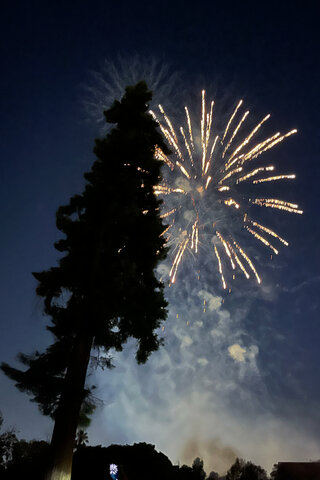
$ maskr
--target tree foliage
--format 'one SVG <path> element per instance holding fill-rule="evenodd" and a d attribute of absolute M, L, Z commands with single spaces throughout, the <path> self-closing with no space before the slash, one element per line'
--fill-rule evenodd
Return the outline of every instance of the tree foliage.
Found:
<path fill-rule="evenodd" d="M 198 480 L 204 480 L 206 477 L 206 473 L 203 468 L 204 464 L 203 460 L 198 457 L 196 457 L 193 462 L 192 467 L 192 469 L 194 473 Z"/>
<path fill-rule="evenodd" d="M 68 357 L 71 347 L 72 339 L 68 337 L 64 337 L 56 340 L 53 344 L 48 347 L 44 353 L 35 352 L 29 355 L 19 353 L 17 357 L 20 363 L 27 367 L 25 371 L 17 369 L 3 362 L 1 368 L 7 376 L 16 381 L 15 385 L 20 391 L 28 393 L 33 396 L 32 401 L 37 403 L 41 412 L 53 418 L 59 403 L 60 395 L 63 388 L 64 378 L 68 362 Z M 90 416 L 93 412 L 95 408 L 95 403 L 92 394 L 93 387 L 83 389 L 83 400 L 79 420 L 79 425 L 84 427 L 89 425 L 90 421 Z"/>
<path fill-rule="evenodd" d="M 59 401 L 67 368 L 70 362 L 74 340 L 79 331 L 84 331 L 93 337 L 93 346 L 99 350 L 99 364 L 110 368 L 111 362 L 108 353 L 111 347 L 119 351 L 130 336 L 136 338 L 138 343 L 137 362 L 145 362 L 152 351 L 157 350 L 160 342 L 155 331 L 166 317 L 166 304 L 163 293 L 163 286 L 154 273 L 157 263 L 165 257 L 164 239 L 160 236 L 164 228 L 159 212 L 160 202 L 154 195 L 153 186 L 159 182 L 161 163 L 153 157 L 156 144 L 169 153 L 147 108 L 152 96 L 143 81 L 133 87 L 128 87 L 122 102 L 116 101 L 105 114 L 106 120 L 117 125 L 106 137 L 96 140 L 94 152 L 97 158 L 90 172 L 84 175 L 87 182 L 84 192 L 71 198 L 69 204 L 58 209 L 56 217 L 57 228 L 64 234 L 64 238 L 55 243 L 55 248 L 63 254 L 58 265 L 40 273 L 32 273 L 38 282 L 37 294 L 44 298 L 44 311 L 51 319 L 48 329 L 53 333 L 56 341 L 43 353 L 35 352 L 29 356 L 20 352 L 18 359 L 27 369 L 20 370 L 3 363 L 1 369 L 15 381 L 18 388 L 29 393 L 38 404 L 42 413 L 54 417 Z M 82 414 L 80 424 L 85 426 L 94 407 L 90 387 L 83 390 Z"/>
<path fill-rule="evenodd" d="M 57 265 L 45 271 L 32 273 L 38 282 L 36 293 L 44 299 L 44 313 L 52 319 L 47 327 L 56 340 L 44 353 L 35 352 L 31 355 L 20 354 L 19 359 L 27 369 L 19 370 L 7 364 L 1 364 L 2 370 L 15 381 L 18 388 L 30 394 L 39 405 L 42 412 L 53 417 L 55 422 L 51 443 L 51 461 L 46 475 L 47 479 L 70 478 L 76 429 L 82 416 L 85 425 L 94 407 L 90 388 L 84 388 L 92 347 L 103 352 L 105 361 L 100 358 L 100 364 L 110 366 L 109 349 L 120 351 L 130 336 L 137 340 L 136 360 L 140 363 L 145 362 L 150 354 L 159 348 L 160 342 L 157 331 L 167 314 L 162 283 L 156 277 L 155 270 L 158 264 L 166 255 L 165 240 L 161 235 L 165 227 L 160 216 L 160 202 L 154 194 L 154 186 L 160 182 L 161 162 L 154 157 L 156 145 L 169 153 L 155 122 L 147 110 L 152 96 L 143 81 L 132 87 L 128 87 L 121 102 L 116 101 L 105 114 L 106 120 L 116 125 L 104 138 L 96 140 L 94 151 L 96 158 L 91 170 L 84 175 L 86 183 L 84 192 L 71 198 L 68 204 L 59 208 L 56 217 L 56 226 L 65 236 L 55 243 L 55 247 L 62 255 Z"/>
<path fill-rule="evenodd" d="M 252 463 L 252 462 L 237 458 L 233 465 L 229 469 L 226 476 L 226 480 L 269 480 L 266 471 L 259 466 Z"/>

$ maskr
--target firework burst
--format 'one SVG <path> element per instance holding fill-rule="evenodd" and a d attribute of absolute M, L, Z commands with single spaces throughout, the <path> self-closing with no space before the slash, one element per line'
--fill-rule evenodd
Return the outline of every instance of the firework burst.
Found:
<path fill-rule="evenodd" d="M 259 129 L 271 117 L 267 114 L 255 127 L 244 136 L 240 136 L 245 127 L 249 111 L 242 112 L 242 99 L 236 106 L 220 136 L 215 133 L 214 120 L 214 101 L 206 105 L 205 91 L 202 90 L 200 119 L 196 122 L 192 120 L 188 108 L 185 106 L 185 124 L 177 130 L 161 105 L 159 105 L 159 114 L 152 113 L 174 154 L 168 157 L 160 148 L 156 147 L 156 156 L 166 164 L 166 171 L 163 182 L 155 188 L 155 193 L 164 199 L 162 217 L 169 222 L 163 234 L 172 248 L 173 256 L 169 275 L 171 284 L 175 283 L 181 263 L 185 261 L 187 254 L 196 255 L 202 246 L 209 246 L 215 260 L 223 288 L 227 290 L 229 273 L 234 277 L 238 273 L 248 278 L 253 277 L 260 285 L 261 279 L 252 260 L 240 244 L 239 236 L 244 232 L 254 238 L 273 254 L 279 254 L 279 246 L 288 246 L 288 242 L 267 226 L 261 224 L 251 215 L 251 211 L 263 207 L 299 214 L 303 213 L 296 204 L 276 198 L 270 198 L 246 193 L 252 190 L 252 185 L 291 180 L 295 178 L 294 174 L 274 175 L 274 165 L 257 166 L 256 159 L 288 137 L 296 133 L 295 129 L 283 134 L 278 132 L 267 138 L 257 141 Z"/>

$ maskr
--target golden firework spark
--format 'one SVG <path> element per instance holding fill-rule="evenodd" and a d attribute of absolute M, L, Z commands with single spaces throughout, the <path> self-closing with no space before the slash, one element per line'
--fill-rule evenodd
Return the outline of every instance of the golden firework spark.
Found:
<path fill-rule="evenodd" d="M 261 242 L 265 244 L 267 246 L 274 251 L 274 253 L 278 255 L 278 250 L 271 245 L 266 239 L 256 232 L 250 228 L 251 227 L 246 226 L 247 231 L 257 239 Z"/>
<path fill-rule="evenodd" d="M 234 245 L 236 246 L 240 253 L 247 262 L 254 274 L 259 284 L 261 283 L 261 280 L 251 260 L 250 259 L 243 250 L 237 243 L 236 241 L 233 241 Z"/>
<path fill-rule="evenodd" d="M 271 166 L 267 166 L 269 167 L 260 167 L 253 170 L 242 177 L 240 177 L 237 179 L 237 183 L 245 181 L 250 178 L 254 176 L 260 172 L 267 171 L 273 171 L 275 167 Z"/>
<path fill-rule="evenodd" d="M 255 221 L 250 220 L 250 223 L 254 226 L 259 228 L 259 229 L 264 231 L 270 235 L 276 238 L 282 243 L 286 246 L 290 245 L 289 244 L 289 243 L 272 230 L 262 225 Z"/>
<path fill-rule="evenodd" d="M 296 175 L 292 174 L 286 175 L 281 175 L 264 178 L 253 180 L 253 183 L 256 184 L 265 182 L 269 182 L 278 180 L 289 179 L 295 179 L 296 177 Z"/>
<path fill-rule="evenodd" d="M 231 244 L 232 243 L 227 242 L 229 248 L 236 261 L 236 262 L 248 280 L 250 277 L 250 276 L 244 267 L 238 256 L 234 250 Z"/>
<path fill-rule="evenodd" d="M 169 225 L 160 235 L 160 237 L 164 236 L 169 230 L 171 227 L 172 229 L 173 224 Z"/>
<path fill-rule="evenodd" d="M 227 151 L 231 145 L 241 126 L 242 125 L 249 114 L 249 110 L 248 112 L 247 110 L 239 122 L 233 133 L 222 154 L 223 159 L 224 158 Z"/>
<path fill-rule="evenodd" d="M 175 208 L 173 208 L 173 209 L 160 215 L 160 218 L 168 218 L 166 217 L 170 216 L 175 213 L 177 209 Z"/>
<path fill-rule="evenodd" d="M 244 146 L 248 144 L 251 139 L 257 132 L 263 124 L 266 121 L 270 118 L 270 114 L 268 114 L 251 132 L 244 140 L 235 150 L 231 155 L 228 161 L 228 163 L 241 151 Z"/>
<path fill-rule="evenodd" d="M 237 209 L 241 208 L 240 207 L 240 205 L 232 198 L 228 198 L 230 199 L 224 200 L 224 204 L 228 206 L 233 206 Z"/>
<path fill-rule="evenodd" d="M 240 100 L 233 113 L 231 116 L 229 121 L 226 127 L 225 131 L 223 135 L 222 142 L 222 144 L 228 132 L 230 126 L 232 122 L 243 102 L 243 100 Z"/>
<path fill-rule="evenodd" d="M 168 187 L 165 185 L 156 185 L 158 186 L 154 187 L 154 191 L 155 195 L 168 195 L 174 193 L 186 193 L 183 189 L 179 188 L 172 188 Z"/>
<path fill-rule="evenodd" d="M 227 255 L 228 256 L 233 270 L 235 269 L 235 265 L 234 263 L 227 243 L 220 233 L 217 231 L 216 230 L 216 234 L 218 238 L 219 238 L 222 243 Z"/>
<path fill-rule="evenodd" d="M 290 202 L 282 201 L 284 200 L 265 198 L 257 198 L 253 199 L 249 199 L 250 202 L 257 205 L 262 206 L 278 209 L 293 213 L 302 214 L 303 212 L 304 211 L 298 209 L 298 205 Z"/>
<path fill-rule="evenodd" d="M 185 250 L 189 241 L 189 238 L 187 238 L 180 244 L 178 252 L 175 257 L 171 268 L 170 273 L 171 282 L 172 284 L 175 283 L 176 276 L 179 264 L 183 256 Z"/>
<path fill-rule="evenodd" d="M 233 175 L 242 171 L 244 169 L 241 167 L 237 167 L 239 168 L 236 168 L 228 173 L 224 176 L 223 177 L 218 183 L 221 184 L 226 180 L 232 176 Z"/>
<path fill-rule="evenodd" d="M 217 257 L 218 265 L 218 270 L 221 276 L 222 284 L 223 284 L 223 288 L 226 289 L 227 287 L 223 274 L 221 259 L 220 258 L 216 245 L 214 245 L 214 249 L 216 257 Z"/>
<path fill-rule="evenodd" d="M 165 182 L 154 187 L 154 194 L 165 197 L 162 218 L 170 217 L 171 221 L 162 234 L 165 236 L 169 245 L 174 245 L 174 255 L 169 275 L 171 284 L 175 283 L 179 267 L 187 251 L 195 254 L 199 253 L 199 238 L 203 233 L 211 236 L 218 268 L 223 288 L 227 290 L 227 284 L 223 270 L 223 260 L 219 253 L 218 247 L 228 260 L 226 274 L 231 270 L 231 278 L 235 279 L 238 268 L 248 280 L 250 276 L 247 270 L 251 270 L 260 285 L 261 279 L 252 261 L 236 239 L 233 224 L 237 225 L 240 232 L 245 231 L 278 255 L 279 251 L 263 234 L 269 235 L 287 247 L 289 243 L 271 229 L 249 218 L 247 211 L 256 206 L 261 206 L 298 214 L 303 213 L 297 204 L 280 199 L 259 197 L 250 198 L 238 190 L 243 182 L 249 181 L 253 184 L 261 184 L 296 178 L 294 174 L 281 174 L 257 178 L 260 173 L 275 171 L 275 167 L 271 165 L 247 168 L 254 160 L 298 131 L 293 129 L 284 134 L 277 132 L 266 138 L 261 138 L 262 126 L 270 119 L 270 113 L 252 127 L 243 139 L 239 139 L 240 134 L 245 128 L 249 112 L 240 113 L 244 100 L 239 101 L 228 120 L 220 141 L 215 131 L 213 110 L 215 102 L 211 101 L 207 111 L 206 100 L 206 92 L 202 89 L 200 118 L 198 122 L 192 121 L 188 107 L 185 107 L 185 124 L 176 129 L 161 104 L 159 116 L 151 112 L 173 152 L 170 158 L 159 147 L 155 146 L 155 157 L 164 162 L 168 169 Z M 213 224 L 213 229 L 208 232 L 208 226 Z M 181 222 L 185 222 L 182 228 Z"/>

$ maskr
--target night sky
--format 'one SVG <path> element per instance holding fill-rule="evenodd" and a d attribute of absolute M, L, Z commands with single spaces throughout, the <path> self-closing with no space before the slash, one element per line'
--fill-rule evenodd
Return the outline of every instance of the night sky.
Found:
<path fill-rule="evenodd" d="M 276 212 L 269 223 L 291 243 L 273 261 L 263 247 L 257 248 L 254 258 L 264 281 L 259 289 L 251 282 L 237 282 L 230 295 L 222 291 L 219 278 L 208 273 L 216 267 L 204 258 L 199 261 L 205 272 L 198 283 L 194 282 L 191 269 L 187 265 L 182 268 L 176 285 L 165 292 L 170 304 L 164 335 L 166 345 L 153 355 L 145 366 L 137 366 L 134 361 L 134 344 L 129 342 L 123 353 L 114 356 L 116 368 L 111 371 L 92 371 L 89 380 L 97 385 L 96 395 L 101 400 L 88 431 L 91 444 L 130 443 L 141 441 L 152 443 L 172 460 L 190 463 L 197 455 L 205 459 L 205 469 L 224 472 L 238 455 L 270 469 L 276 461 L 304 461 L 320 459 L 319 309 L 320 259 L 319 236 L 319 88 L 320 82 L 318 18 L 320 12 L 315 2 L 179 2 L 77 1 L 12 1 L 1 9 L 1 34 L 0 183 L 1 234 L 0 264 L 1 360 L 14 364 L 16 353 L 44 349 L 50 341 L 41 301 L 35 294 L 36 283 L 31 274 L 53 266 L 58 256 L 52 245 L 60 236 L 55 226 L 55 211 L 84 187 L 83 173 L 90 169 L 93 159 L 93 139 L 101 134 L 101 126 L 94 121 L 85 104 L 94 89 L 100 95 L 102 86 L 92 72 L 101 72 L 105 61 L 109 67 L 103 74 L 111 86 L 114 79 L 109 66 L 114 63 L 124 77 L 123 65 L 142 72 L 155 62 L 155 71 L 168 65 L 168 71 L 159 87 L 160 94 L 168 89 L 167 101 L 171 112 L 181 112 L 186 102 L 199 102 L 201 89 L 205 88 L 230 110 L 241 97 L 257 120 L 271 112 L 271 131 L 297 129 L 299 133 L 271 151 L 269 159 L 289 173 L 296 173 L 297 179 L 270 190 L 281 198 L 298 203 L 305 212 L 302 216 Z M 50 439 L 52 424 L 2 373 L 0 379 L 0 407 L 7 427 L 14 426 L 23 438 Z M 202 300 L 207 304 L 206 314 L 202 310 Z"/>

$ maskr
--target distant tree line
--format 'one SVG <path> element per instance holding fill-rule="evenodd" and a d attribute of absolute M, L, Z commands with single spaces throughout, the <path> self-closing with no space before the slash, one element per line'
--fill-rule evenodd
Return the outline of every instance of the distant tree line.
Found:
<path fill-rule="evenodd" d="M 204 469 L 203 461 L 197 457 L 191 467 L 186 465 L 178 466 L 172 465 L 171 461 L 162 453 L 156 451 L 153 445 L 142 443 L 131 445 L 112 445 L 108 447 L 97 446 L 91 447 L 85 445 L 88 441 L 87 433 L 83 430 L 78 430 L 77 434 L 72 475 L 72 480 L 86 480 L 90 478 L 97 480 L 111 480 L 109 469 L 110 464 L 115 463 L 118 467 L 118 480 L 164 480 L 223 480 L 268 480 L 269 478 L 265 470 L 251 462 L 237 458 L 224 477 L 213 471 L 207 475 Z M 20 478 L 27 480 L 42 480 L 46 466 L 49 450 L 49 443 L 45 441 L 19 439 L 13 428 L 0 432 L 0 478 L 4 480 L 14 480 Z M 273 470 L 272 479 L 277 480 L 276 469 Z M 3 420 L 0 413 L 0 429 Z"/>

